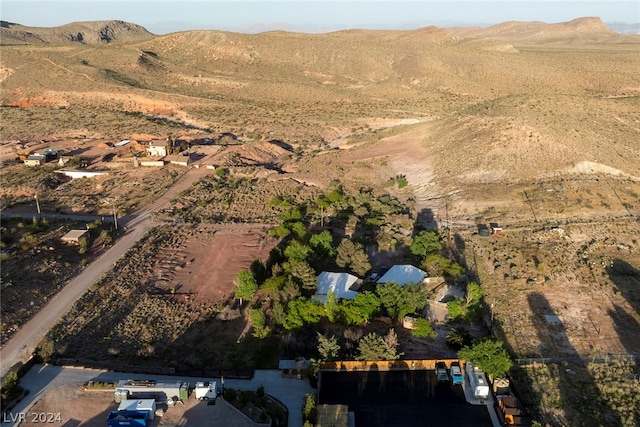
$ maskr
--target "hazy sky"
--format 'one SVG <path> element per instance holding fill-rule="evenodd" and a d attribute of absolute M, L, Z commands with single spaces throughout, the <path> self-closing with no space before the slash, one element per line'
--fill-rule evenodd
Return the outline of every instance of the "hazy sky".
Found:
<path fill-rule="evenodd" d="M 500 0 L 496 1 L 478 0 L 457 1 L 453 0 L 382 1 L 378 0 L 308 0 L 286 1 L 258 0 L 196 1 L 162 0 L 82 0 L 61 1 L 53 0 L 1 0 L 0 5 L 0 16 L 2 20 L 25 25 L 42 27 L 57 26 L 72 22 L 116 19 L 139 24 L 156 34 L 192 29 L 214 29 L 247 32 L 255 32 L 276 29 L 317 32 L 351 28 L 390 29 L 413 29 L 431 25 L 443 27 L 461 25 L 489 25 L 506 21 L 541 21 L 549 23 L 568 21 L 579 17 L 592 16 L 600 17 L 605 23 L 619 22 L 640 23 L 640 1 L 530 0 Z"/>

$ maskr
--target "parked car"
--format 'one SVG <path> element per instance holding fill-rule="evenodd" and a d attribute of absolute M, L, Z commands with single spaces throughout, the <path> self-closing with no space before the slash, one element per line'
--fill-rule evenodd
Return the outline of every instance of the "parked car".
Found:
<path fill-rule="evenodd" d="M 446 365 L 444 362 L 437 362 L 435 368 L 435 370 L 438 382 L 449 382 L 449 376 Z"/>
<path fill-rule="evenodd" d="M 450 366 L 450 370 L 451 380 L 453 384 L 463 384 L 463 377 L 459 362 L 452 362 Z"/>
<path fill-rule="evenodd" d="M 373 272 L 368 278 L 368 281 L 373 282 L 375 282 L 378 278 L 378 273 Z"/>

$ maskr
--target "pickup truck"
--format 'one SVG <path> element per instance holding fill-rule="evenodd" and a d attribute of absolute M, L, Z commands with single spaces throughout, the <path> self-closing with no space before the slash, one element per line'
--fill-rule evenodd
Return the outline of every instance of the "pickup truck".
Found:
<path fill-rule="evenodd" d="M 437 362 L 436 365 L 435 370 L 438 382 L 449 382 L 449 377 L 448 373 L 447 368 L 444 362 Z"/>
<path fill-rule="evenodd" d="M 459 362 L 452 362 L 450 366 L 450 370 L 451 378 L 453 384 L 463 384 L 463 379 L 462 372 L 460 367 Z"/>

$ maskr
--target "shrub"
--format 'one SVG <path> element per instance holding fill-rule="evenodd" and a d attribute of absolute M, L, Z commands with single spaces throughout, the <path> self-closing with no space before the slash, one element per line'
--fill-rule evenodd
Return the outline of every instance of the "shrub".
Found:
<path fill-rule="evenodd" d="M 411 332 L 412 335 L 419 338 L 434 338 L 438 335 L 428 320 L 424 318 L 417 318 L 414 323 L 414 327 Z"/>

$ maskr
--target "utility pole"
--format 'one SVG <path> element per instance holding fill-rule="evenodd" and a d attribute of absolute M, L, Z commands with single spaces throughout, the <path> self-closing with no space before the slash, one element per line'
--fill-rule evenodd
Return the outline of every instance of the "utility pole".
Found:
<path fill-rule="evenodd" d="M 37 194 L 34 194 L 34 197 L 36 202 L 38 217 L 40 220 L 41 216 L 41 211 L 39 202 Z"/>
<path fill-rule="evenodd" d="M 114 221 L 114 225 L 116 230 L 118 229 L 117 214 L 116 208 L 115 205 L 115 199 L 110 197 L 102 199 L 105 202 L 110 202 L 112 206 L 112 209 Z"/>
<path fill-rule="evenodd" d="M 115 206 L 115 202 L 114 199 L 111 199 L 113 208 L 114 222 L 116 231 L 118 229 L 117 214 Z"/>

